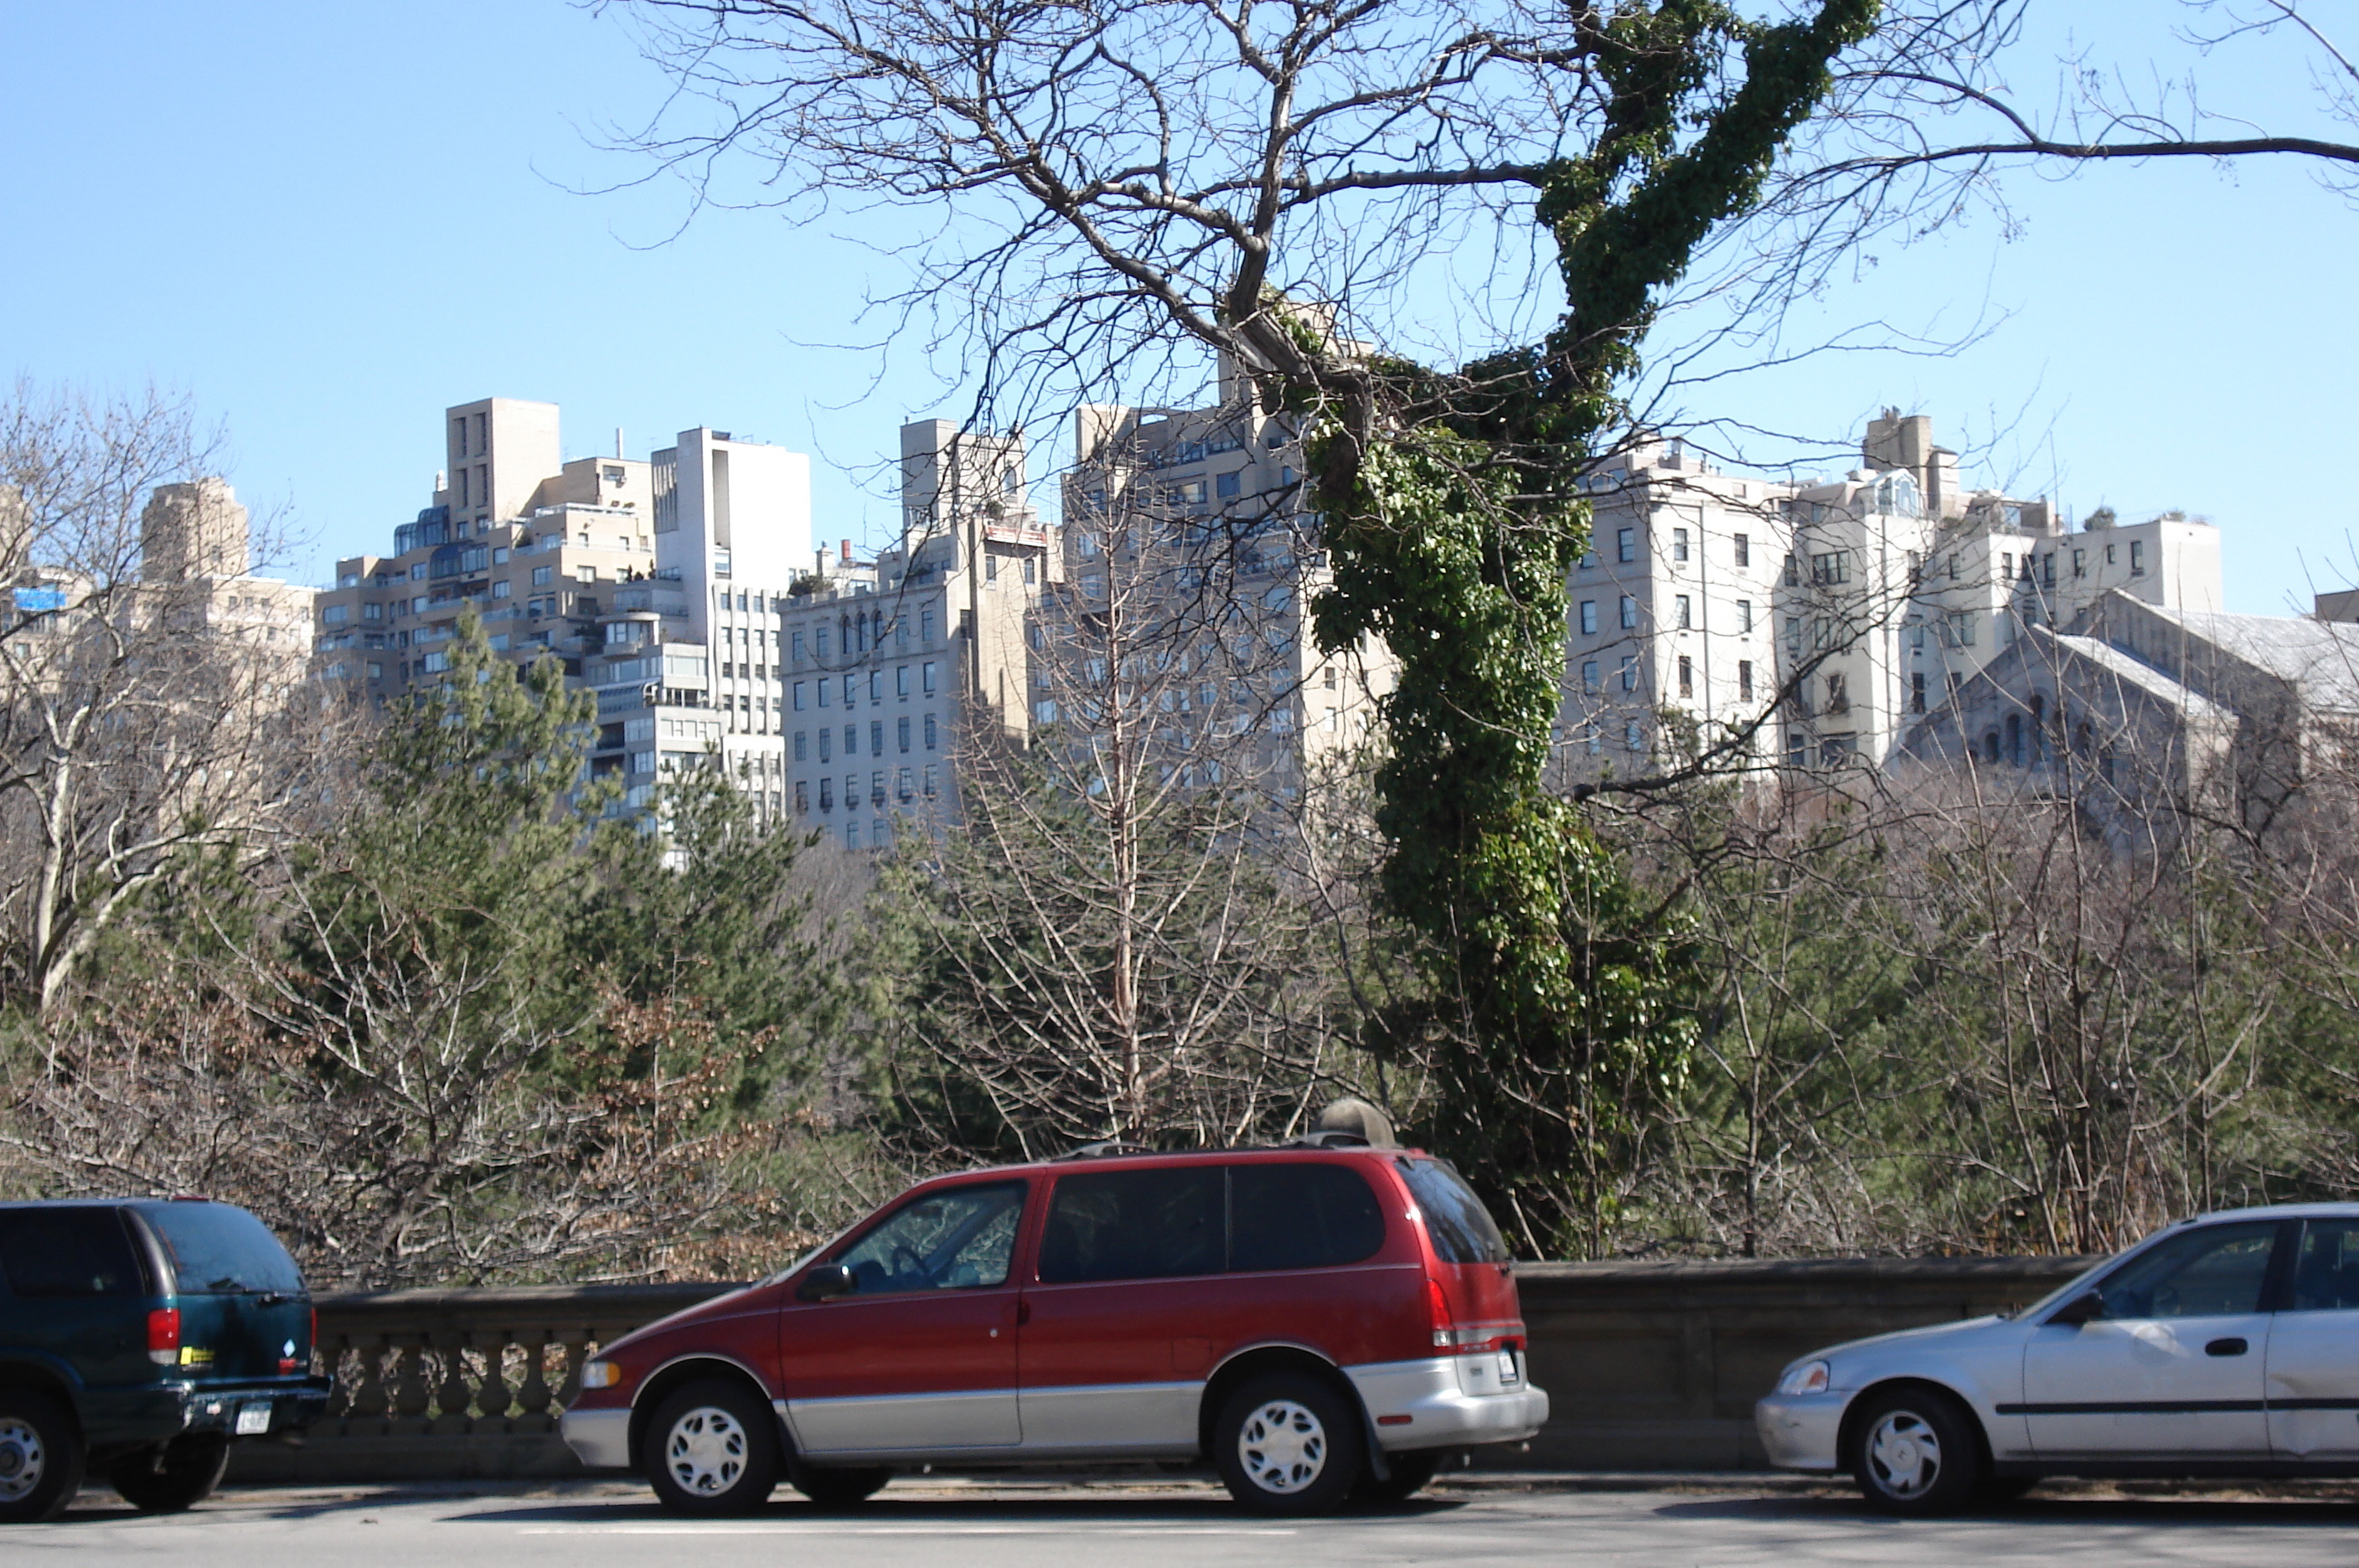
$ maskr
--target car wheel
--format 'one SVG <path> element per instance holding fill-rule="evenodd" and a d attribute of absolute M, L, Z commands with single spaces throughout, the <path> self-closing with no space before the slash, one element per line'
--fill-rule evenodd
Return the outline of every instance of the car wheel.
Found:
<path fill-rule="evenodd" d="M 1357 1500 L 1375 1503 L 1392 1503 L 1403 1501 L 1430 1483 L 1439 1471 L 1444 1454 L 1439 1450 L 1385 1454 L 1388 1478 L 1377 1480 L 1372 1465 L 1365 1465 L 1353 1494 Z"/>
<path fill-rule="evenodd" d="M 1954 1512 L 1971 1504 L 1982 1491 L 1984 1465 L 1973 1417 L 1951 1396 L 1925 1388 L 1902 1388 L 1869 1397 L 1851 1425 L 1846 1460 L 1868 1503 L 1880 1511 L 1901 1516 L 1928 1517 Z"/>
<path fill-rule="evenodd" d="M 178 1439 L 158 1448 L 146 1450 L 115 1462 L 108 1470 L 108 1480 L 120 1496 L 143 1512 L 170 1512 L 185 1510 L 212 1494 L 225 1472 L 231 1449 L 227 1438 L 218 1434 L 199 1434 Z"/>
<path fill-rule="evenodd" d="M 885 1467 L 806 1467 L 795 1477 L 793 1485 L 815 1504 L 823 1508 L 849 1508 L 864 1502 L 889 1481 L 894 1472 Z"/>
<path fill-rule="evenodd" d="M 62 1509 L 80 1490 L 85 1458 L 78 1432 L 65 1408 L 55 1399 L 29 1391 L 0 1388 L 0 1523 L 32 1522 L 49 1519 Z"/>
<path fill-rule="evenodd" d="M 774 1414 L 751 1388 L 734 1382 L 715 1379 L 690 1384 L 664 1399 L 647 1423 L 642 1442 L 642 1465 L 661 1504 L 674 1512 L 702 1516 L 742 1514 L 759 1508 L 774 1490 L 781 1467 Z"/>
<path fill-rule="evenodd" d="M 1305 1374 L 1279 1373 L 1255 1378 L 1230 1396 L 1215 1423 L 1213 1438 L 1215 1465 L 1233 1497 L 1244 1506 L 1263 1513 L 1301 1515 L 1332 1511 L 1351 1493 L 1362 1472 L 1361 1414 L 1344 1396 L 1318 1378 Z"/>

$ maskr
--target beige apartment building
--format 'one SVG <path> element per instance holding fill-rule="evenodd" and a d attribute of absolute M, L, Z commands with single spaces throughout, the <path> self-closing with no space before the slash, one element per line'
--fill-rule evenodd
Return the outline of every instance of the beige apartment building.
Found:
<path fill-rule="evenodd" d="M 947 420 L 907 423 L 900 433 L 901 539 L 870 562 L 854 561 L 848 539 L 834 561 L 821 556 L 785 601 L 777 620 L 787 683 L 788 779 L 794 809 L 851 851 L 887 847 L 899 821 L 936 833 L 956 819 L 958 735 L 986 724 L 1020 742 L 1027 734 L 1026 615 L 1059 569 L 1049 533 L 1029 504 L 1025 446 L 1019 439 L 962 432 Z"/>
<path fill-rule="evenodd" d="M 562 459 L 557 406 L 495 397 L 446 409 L 443 436 L 448 467 L 436 479 L 432 504 L 396 529 L 392 553 L 339 561 L 335 586 L 319 594 L 313 655 L 319 673 L 379 703 L 440 672 L 462 611 L 475 610 L 495 649 L 523 664 L 544 656 L 559 659 L 569 680 L 597 693 L 598 724 L 591 763 L 592 777 L 618 780 L 624 811 L 649 808 L 660 776 L 714 756 L 765 811 L 785 811 L 783 683 L 777 633 L 778 607 L 810 555 L 809 458 L 700 426 L 643 460 L 613 455 Z"/>
<path fill-rule="evenodd" d="M 1772 480 L 1719 473 L 1675 441 L 1645 441 L 1592 481 L 1597 510 L 1593 549 L 1572 575 L 1565 702 L 1560 713 L 1556 772 L 1562 785 L 1651 770 L 1715 746 L 1756 761 L 1798 767 L 1884 766 L 1919 724 L 2028 626 L 2068 627 L 2113 589 L 2165 608 L 2216 613 L 2221 600 L 2218 530 L 2176 513 L 2125 526 L 2101 509 L 2080 532 L 2068 531 L 2051 503 L 1964 485 L 1956 454 L 1933 444 L 1930 419 L 1886 410 L 1864 434 L 1861 467 L 1832 482 Z"/>
<path fill-rule="evenodd" d="M 1194 770 L 1209 782 L 1248 783 L 1280 799 L 1295 798 L 1310 774 L 1359 753 L 1396 670 L 1379 638 L 1332 659 L 1320 653 L 1311 633 L 1310 604 L 1331 577 L 1313 519 L 1303 510 L 1297 423 L 1260 408 L 1247 379 L 1223 360 L 1212 405 L 1190 409 L 1088 405 L 1076 415 L 1077 465 L 1066 486 L 1063 586 L 1043 603 L 1035 644 L 1071 649 L 1066 658 L 1035 658 L 1033 722 L 1089 729 L 1125 703 L 1151 705 L 1161 766 Z"/>

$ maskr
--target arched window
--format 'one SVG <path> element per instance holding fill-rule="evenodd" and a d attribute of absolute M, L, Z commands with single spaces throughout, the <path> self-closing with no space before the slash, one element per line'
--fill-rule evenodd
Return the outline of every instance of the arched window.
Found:
<path fill-rule="evenodd" d="M 2034 693 L 2031 699 L 2031 726 L 2030 742 L 2031 758 L 2036 763 L 2045 760 L 2045 736 L 2046 700 L 2043 694 Z"/>
<path fill-rule="evenodd" d="M 1983 749 L 1984 760 L 1989 763 L 1995 764 L 2001 759 L 2001 738 L 1998 730 L 1993 729 L 1985 734 Z"/>
<path fill-rule="evenodd" d="M 2005 720 L 2006 738 L 2006 755 L 2010 765 L 2019 768 L 2024 764 L 2022 717 L 2019 713 L 2009 713 Z"/>

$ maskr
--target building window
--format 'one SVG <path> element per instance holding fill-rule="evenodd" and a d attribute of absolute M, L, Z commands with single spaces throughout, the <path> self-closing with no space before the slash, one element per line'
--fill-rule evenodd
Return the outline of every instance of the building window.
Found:
<path fill-rule="evenodd" d="M 804 711 L 806 707 L 806 682 L 795 681 L 792 690 L 792 707 L 794 711 Z M 821 685 L 822 698 L 824 694 L 824 682 Z"/>
<path fill-rule="evenodd" d="M 842 705 L 848 710 L 856 706 L 856 676 L 850 674 L 842 677 Z"/>
<path fill-rule="evenodd" d="M 1624 527 L 1617 531 L 1617 561 L 1626 564 L 1636 560 L 1636 528 Z"/>
<path fill-rule="evenodd" d="M 856 850 L 861 847 L 860 828 L 857 821 L 848 821 L 845 826 L 845 843 L 848 850 Z M 853 809 L 854 796 L 848 789 L 846 800 L 847 810 Z"/>
<path fill-rule="evenodd" d="M 799 731 L 793 735 L 793 758 L 797 763 L 808 761 L 808 732 Z"/>
<path fill-rule="evenodd" d="M 577 568 L 577 582 L 585 584 L 594 584 L 598 580 L 597 572 L 594 566 L 583 565 Z"/>
<path fill-rule="evenodd" d="M 798 779 L 793 783 L 795 809 L 798 813 L 807 813 L 810 809 L 809 786 L 806 780 Z"/>
<path fill-rule="evenodd" d="M 882 721 L 872 721 L 869 727 L 870 755 L 881 757 L 885 751 L 885 727 Z"/>
<path fill-rule="evenodd" d="M 1960 648 L 1970 648 L 1975 645 L 1975 615 L 1971 612 L 1953 612 L 1949 616 L 1952 643 Z"/>
<path fill-rule="evenodd" d="M 1691 610 L 1691 599 L 1690 595 L 1682 594 L 1676 596 L 1676 606 L 1679 629 L 1692 629 Z"/>
<path fill-rule="evenodd" d="M 897 771 L 896 795 L 900 800 L 907 801 L 914 798 L 914 789 L 911 768 L 902 767 Z"/>
<path fill-rule="evenodd" d="M 1927 683 L 1925 674 L 1919 672 L 1911 674 L 1911 687 L 1910 712 L 1921 715 L 1927 712 Z"/>
<path fill-rule="evenodd" d="M 938 749 L 938 735 L 936 716 L 930 713 L 923 715 L 923 741 L 924 748 L 930 751 Z"/>
<path fill-rule="evenodd" d="M 1620 688 L 1625 691 L 1635 691 L 1637 687 L 1637 661 L 1636 656 L 1626 656 L 1620 661 Z"/>
<path fill-rule="evenodd" d="M 2071 568 L 2073 577 L 2077 579 L 2086 577 L 2086 553 L 2084 550 L 2076 549 L 2072 552 L 2072 561 Z"/>
<path fill-rule="evenodd" d="M 491 597 L 495 600 L 511 598 L 512 585 L 508 580 L 503 579 L 493 583 L 491 590 Z"/>
<path fill-rule="evenodd" d="M 1691 698 L 1693 694 L 1693 678 L 1691 659 L 1689 656 L 1679 656 L 1677 663 L 1678 682 L 1680 694 L 1682 698 Z"/>
<path fill-rule="evenodd" d="M 1831 673 L 1825 676 L 1826 696 L 1826 711 L 1830 713 L 1841 713 L 1849 712 L 1846 677 L 1841 673 Z"/>
<path fill-rule="evenodd" d="M 2042 582 L 2044 586 L 2052 587 L 2056 584 L 2055 557 L 2054 552 L 2046 552 L 2041 559 L 2041 567 Z"/>
<path fill-rule="evenodd" d="M 910 695 L 908 665 L 899 665 L 894 670 L 896 691 L 898 699 L 906 702 Z"/>
<path fill-rule="evenodd" d="M 1739 660 L 1737 670 L 1738 697 L 1744 701 L 1751 701 L 1754 696 L 1754 668 L 1751 660 Z"/>
<path fill-rule="evenodd" d="M 1594 692 L 1600 690 L 1600 666 L 1598 660 L 1591 659 L 1583 662 L 1582 666 L 1582 689 L 1586 691 Z"/>
<path fill-rule="evenodd" d="M 1579 623 L 1581 632 L 1585 635 L 1594 635 L 1598 628 L 1595 600 L 1585 600 L 1579 604 Z"/>
<path fill-rule="evenodd" d="M 998 576 L 999 565 L 999 556 L 995 553 L 987 551 L 985 557 L 985 575 L 987 583 L 996 582 Z"/>
<path fill-rule="evenodd" d="M 1788 586 L 1799 586 L 1799 581 L 1798 557 L 1790 553 L 1785 557 L 1783 571 L 1783 583 Z"/>
<path fill-rule="evenodd" d="M 859 726 L 855 724 L 847 724 L 843 730 L 843 752 L 846 757 L 857 756 L 859 751 Z"/>
<path fill-rule="evenodd" d="M 1672 558 L 1675 562 L 1687 562 L 1690 559 L 1690 530 L 1683 526 L 1672 529 Z"/>
<path fill-rule="evenodd" d="M 2001 552 L 1999 580 L 2003 583 L 2010 582 L 2014 574 L 2014 557 L 2012 552 Z"/>
<path fill-rule="evenodd" d="M 922 792 L 924 796 L 930 799 L 937 795 L 937 765 L 925 765 L 922 773 Z"/>
<path fill-rule="evenodd" d="M 1620 626 L 1626 630 L 1636 628 L 1638 624 L 1638 611 L 1637 603 L 1634 596 L 1625 594 L 1620 597 Z"/>
<path fill-rule="evenodd" d="M 1044 726 L 1054 724 L 1057 720 L 1057 703 L 1052 699 L 1043 699 L 1037 702 L 1035 707 L 1035 723 Z"/>
<path fill-rule="evenodd" d="M 935 694 L 937 689 L 936 664 L 932 661 L 924 661 L 921 667 L 921 683 L 923 693 L 929 695 Z"/>
<path fill-rule="evenodd" d="M 2105 565 L 2112 566 L 2117 564 L 2116 546 L 2109 542 L 2105 547 Z"/>
<path fill-rule="evenodd" d="M 1750 567 L 1750 546 L 1749 534 L 1740 532 L 1733 535 L 1734 564 L 1740 568 Z"/>
<path fill-rule="evenodd" d="M 1754 630 L 1753 613 L 1753 603 L 1748 599 L 1742 599 L 1734 602 L 1738 623 L 1737 629 L 1741 635 L 1748 635 Z"/>
<path fill-rule="evenodd" d="M 1814 585 L 1841 585 L 1850 582 L 1850 552 L 1845 550 L 1817 554 L 1812 557 L 1812 581 Z"/>
<path fill-rule="evenodd" d="M 1801 656 L 1803 641 L 1803 622 L 1799 616 L 1788 616 L 1786 621 L 1785 639 L 1788 657 L 1797 659 Z"/>
<path fill-rule="evenodd" d="M 1632 720 L 1625 723 L 1625 749 L 1634 753 L 1642 752 L 1645 746 L 1644 726 L 1639 721 Z"/>
<path fill-rule="evenodd" d="M 2145 545 L 2143 540 L 2131 540 L 2129 546 L 2130 556 L 2129 573 L 2132 577 L 2143 576 L 2146 571 L 2145 557 Z"/>
<path fill-rule="evenodd" d="M 897 720 L 897 750 L 904 755 L 911 750 L 911 727 L 909 719 L 905 716 Z"/>

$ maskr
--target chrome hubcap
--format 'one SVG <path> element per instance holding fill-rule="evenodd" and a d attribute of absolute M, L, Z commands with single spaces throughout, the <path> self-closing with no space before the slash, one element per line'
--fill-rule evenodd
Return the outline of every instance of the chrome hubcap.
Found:
<path fill-rule="evenodd" d="M 681 1489 L 692 1495 L 711 1497 L 728 1492 L 744 1474 L 748 1443 L 746 1432 L 729 1411 L 716 1407 L 699 1407 L 685 1413 L 672 1424 L 665 1444 L 665 1464 L 671 1477 Z"/>
<path fill-rule="evenodd" d="M 1327 1455 L 1327 1438 L 1317 1414 L 1292 1400 L 1271 1400 L 1255 1410 L 1243 1424 L 1237 1443 L 1245 1474 L 1261 1489 L 1275 1494 L 1294 1494 L 1311 1485 L 1322 1472 Z"/>
<path fill-rule="evenodd" d="M 16 1502 L 31 1493 L 39 1484 L 46 1468 L 46 1453 L 40 1435 L 32 1426 L 14 1418 L 0 1418 L 0 1501 Z"/>
<path fill-rule="evenodd" d="M 1899 1410 L 1884 1415 L 1871 1431 L 1867 1446 L 1869 1464 L 1878 1487 L 1889 1495 L 1901 1499 L 1921 1496 L 1936 1483 L 1941 1468 L 1940 1439 L 1929 1423 L 1913 1412 Z"/>

